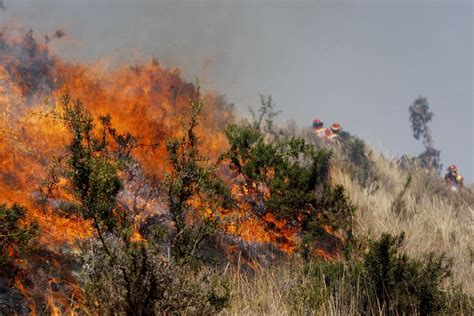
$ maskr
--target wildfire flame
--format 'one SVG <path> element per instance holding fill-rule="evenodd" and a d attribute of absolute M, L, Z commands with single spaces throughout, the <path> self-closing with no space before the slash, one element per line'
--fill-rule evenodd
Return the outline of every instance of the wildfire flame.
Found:
<path fill-rule="evenodd" d="M 39 186 L 48 176 L 48 168 L 56 157 L 61 157 L 69 140 L 65 127 L 52 118 L 38 113 L 47 113 L 49 104 L 57 103 L 62 95 L 69 93 L 75 98 L 80 98 L 94 117 L 106 114 L 112 114 L 112 123 L 119 133 L 129 132 L 136 137 L 141 146 L 133 153 L 143 171 L 160 179 L 168 168 L 164 144 L 167 137 L 176 136 L 195 92 L 194 86 L 183 80 L 179 70 L 164 68 L 155 60 L 147 64 L 131 67 L 125 66 L 109 69 L 99 64 L 89 65 L 69 62 L 51 54 L 48 43 L 38 43 L 31 30 L 23 36 L 0 34 L 0 203 L 19 203 L 28 207 L 28 221 L 37 221 L 41 229 L 40 244 L 53 252 L 62 244 L 72 244 L 75 240 L 90 237 L 94 233 L 89 222 L 61 215 L 54 209 L 55 200 L 51 200 L 47 209 L 43 209 L 36 203 Z M 271 243 L 286 253 L 291 254 L 299 244 L 298 232 L 282 220 L 278 220 L 269 213 L 259 217 L 252 215 L 251 206 L 245 203 L 239 203 L 239 207 L 233 210 L 220 210 L 225 217 L 233 219 L 225 222 L 223 230 L 248 242 Z M 203 141 L 202 147 L 211 158 L 216 158 L 226 146 L 224 135 L 220 132 L 233 118 L 232 107 L 219 95 L 209 93 L 203 96 L 206 106 L 203 114 L 204 124 L 200 124 L 198 134 Z M 131 205 L 140 201 L 143 209 L 159 207 L 158 202 L 145 199 L 131 199 L 130 191 L 139 190 L 134 183 L 126 183 L 126 189 L 121 198 Z M 61 313 L 59 306 L 68 306 L 54 295 L 48 295 L 47 303 L 52 314 Z M 17 277 L 16 286 L 31 304 L 32 299 L 21 279 Z M 234 197 L 239 198 L 245 193 L 245 187 L 239 184 L 231 188 Z M 204 216 L 209 218 L 215 215 L 211 209 L 204 207 Z M 143 241 L 142 236 L 135 232 L 132 240 Z M 58 194 L 56 202 L 70 197 Z M 322 257 L 331 258 L 324 250 L 319 250 Z M 328 233 L 335 234 L 328 229 Z"/>

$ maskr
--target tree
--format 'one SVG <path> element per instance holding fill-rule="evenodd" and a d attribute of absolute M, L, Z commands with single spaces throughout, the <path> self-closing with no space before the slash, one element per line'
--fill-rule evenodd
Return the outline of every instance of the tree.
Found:
<path fill-rule="evenodd" d="M 431 121 L 434 113 L 430 111 L 428 102 L 426 97 L 419 96 L 409 108 L 411 126 L 413 131 L 413 135 L 416 140 L 423 139 L 423 143 L 425 147 L 425 151 L 418 157 L 424 167 L 429 168 L 433 168 L 440 171 L 442 167 L 440 160 L 440 151 L 435 149 L 433 145 L 433 141 L 430 129 L 428 125 Z"/>

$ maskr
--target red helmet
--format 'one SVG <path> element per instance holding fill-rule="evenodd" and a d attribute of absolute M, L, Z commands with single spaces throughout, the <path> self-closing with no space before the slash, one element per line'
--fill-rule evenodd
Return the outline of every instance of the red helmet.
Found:
<path fill-rule="evenodd" d="M 331 126 L 331 131 L 335 132 L 336 133 L 340 131 L 341 129 L 341 128 L 340 124 L 336 122 L 337 123 L 333 123 Z"/>
<path fill-rule="evenodd" d="M 319 128 L 323 127 L 324 123 L 320 120 L 318 119 L 314 119 L 313 122 L 313 128 Z"/>
<path fill-rule="evenodd" d="M 454 165 L 450 165 L 448 168 L 448 171 L 453 172 L 457 172 L 457 167 L 453 164 Z"/>

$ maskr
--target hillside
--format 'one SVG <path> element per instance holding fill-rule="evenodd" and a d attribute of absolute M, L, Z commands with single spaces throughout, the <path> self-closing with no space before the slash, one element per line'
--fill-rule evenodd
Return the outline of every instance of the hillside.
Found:
<path fill-rule="evenodd" d="M 275 125 L 273 121 L 278 112 L 270 97 L 262 97 L 250 121 L 237 118 L 232 105 L 217 93 L 201 93 L 198 83 L 185 82 L 178 70 L 162 67 L 156 59 L 142 65 L 110 68 L 69 62 L 51 52 L 47 41 L 41 44 L 31 31 L 0 34 L 0 158 L 2 168 L 0 175 L 0 265 L 0 314 L 238 314 L 437 314 L 471 314 L 473 310 L 474 280 L 473 188 L 466 187 L 457 192 L 449 191 L 436 171 L 380 155 L 347 131 L 336 141 L 320 140 L 311 129 Z"/>
<path fill-rule="evenodd" d="M 462 285 L 471 296 L 474 292 L 473 248 L 474 236 L 472 221 L 474 217 L 472 188 L 458 194 L 446 190 L 441 179 L 429 171 L 414 165 L 407 168 L 400 167 L 398 160 L 387 158 L 366 146 L 366 154 L 371 162 L 372 175 L 375 179 L 369 178 L 366 185 L 361 185 L 357 179 L 358 174 L 367 173 L 368 170 L 352 169 L 342 148 L 334 148 L 336 155 L 332 162 L 331 175 L 332 182 L 344 185 L 350 198 L 357 206 L 357 210 L 354 214 L 354 233 L 362 240 L 370 238 L 377 239 L 384 233 L 398 234 L 405 233 L 405 242 L 402 249 L 412 257 L 421 258 L 429 252 L 444 253 L 453 260 L 453 281 Z M 299 262 L 292 262 L 269 269 L 260 269 L 255 277 L 233 275 L 233 285 L 239 299 L 232 305 L 230 314 L 254 314 L 291 315 L 296 311 L 304 315 L 315 298 L 320 300 L 318 310 L 308 310 L 323 315 L 360 315 L 360 297 L 346 285 L 348 277 L 341 276 L 335 292 L 330 291 L 325 283 L 316 285 L 313 279 Z M 295 293 L 289 290 L 301 282 L 309 290 L 300 292 L 301 297 L 295 297 Z M 374 307 L 373 314 L 387 314 L 379 307 Z M 402 207 L 397 211 L 396 205 L 396 201 L 402 201 Z M 469 308 L 458 312 L 465 315 L 470 314 Z M 410 174 L 412 180 L 404 191 Z M 309 130 L 299 133 L 308 135 Z M 311 293 L 313 289 L 317 294 Z"/>

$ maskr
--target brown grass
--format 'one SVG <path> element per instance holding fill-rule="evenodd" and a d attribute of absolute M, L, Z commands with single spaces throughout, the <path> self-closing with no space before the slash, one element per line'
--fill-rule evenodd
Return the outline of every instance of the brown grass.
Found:
<path fill-rule="evenodd" d="M 445 253 L 449 257 L 453 258 L 453 277 L 455 282 L 462 285 L 467 293 L 474 295 L 474 213 L 473 209 L 474 195 L 470 188 L 461 194 L 449 192 L 444 188 L 441 179 L 414 165 L 407 170 L 402 169 L 396 162 L 385 158 L 381 155 L 372 153 L 371 158 L 375 165 L 378 181 L 370 183 L 365 189 L 355 182 L 342 163 L 342 153 L 336 148 L 332 168 L 331 177 L 334 184 L 341 184 L 346 188 L 348 196 L 357 207 L 354 230 L 357 237 L 365 239 L 369 237 L 375 239 L 385 232 L 396 234 L 405 232 L 407 239 L 403 250 L 413 257 L 420 257 L 427 252 Z M 225 315 L 305 315 L 314 313 L 306 310 L 304 306 L 291 305 L 290 289 L 295 286 L 310 281 L 305 278 L 298 260 L 266 269 L 259 269 L 253 277 L 235 271 L 231 272 L 233 298 L 231 306 L 221 314 Z M 342 283 L 340 295 L 328 295 L 317 314 L 324 315 L 357 315 L 357 293 L 351 293 L 351 300 L 342 302 L 344 287 Z M 394 212 L 392 206 L 397 197 L 403 200 L 403 212 Z M 398 197 L 411 173 L 412 181 L 402 197 Z M 377 306 L 373 306 L 373 314 L 384 314 Z"/>

